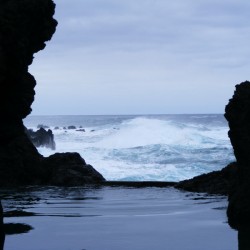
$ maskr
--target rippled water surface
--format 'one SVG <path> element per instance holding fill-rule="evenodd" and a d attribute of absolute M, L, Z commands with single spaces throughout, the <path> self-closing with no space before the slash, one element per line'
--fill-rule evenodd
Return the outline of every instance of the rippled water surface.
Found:
<path fill-rule="evenodd" d="M 172 188 L 136 188 L 102 187 L 86 187 L 62 188 L 50 187 L 46 188 L 32 187 L 27 187 L 17 190 L 2 190 L 1 195 L 6 216 L 5 223 L 18 223 L 27 224 L 33 228 L 25 233 L 8 235 L 6 239 L 5 250 L 129 250 L 208 250 L 237 250 L 237 241 L 236 232 L 230 229 L 227 223 L 226 214 L 227 198 L 219 196 L 209 196 L 179 191 Z"/>

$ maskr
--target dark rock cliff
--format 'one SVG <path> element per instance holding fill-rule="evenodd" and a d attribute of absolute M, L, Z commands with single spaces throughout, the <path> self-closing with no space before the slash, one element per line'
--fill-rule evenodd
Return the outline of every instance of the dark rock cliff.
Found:
<path fill-rule="evenodd" d="M 34 88 L 36 84 L 35 78 L 28 72 L 28 68 L 33 60 L 33 54 L 45 48 L 45 42 L 50 40 L 56 29 L 57 21 L 53 18 L 55 6 L 52 0 L 0 0 L 0 84 L 1 88 L 0 95 L 0 116 L 2 117 L 0 125 L 0 186 L 9 186 L 43 184 L 77 185 L 94 182 L 100 182 L 104 180 L 102 176 L 90 166 L 86 164 L 78 154 L 56 155 L 47 159 L 40 155 L 34 145 L 33 145 L 25 132 L 22 120 L 31 112 L 31 105 L 34 100 L 35 93 Z M 70 177 L 67 180 L 66 176 L 68 173 Z"/>
<path fill-rule="evenodd" d="M 226 107 L 225 112 L 225 118 L 227 119 L 229 126 L 229 130 L 228 134 L 232 144 L 234 151 L 235 156 L 237 160 L 238 169 L 238 173 L 235 177 L 237 182 L 234 190 L 230 193 L 229 198 L 229 203 L 227 213 L 230 226 L 238 230 L 249 227 L 250 221 L 250 82 L 246 81 L 240 84 L 236 85 L 236 89 L 232 98 Z"/>
<path fill-rule="evenodd" d="M 22 119 L 26 117 L 31 111 L 31 105 L 34 99 L 35 92 L 34 89 L 36 82 L 34 78 L 28 71 L 28 66 L 33 62 L 33 54 L 45 48 L 45 42 L 50 40 L 56 28 L 57 22 L 53 19 L 55 4 L 50 0 L 0 0 L 0 84 L 1 88 L 0 97 L 0 115 L 4 122 L 0 122 L 0 185 L 22 183 L 33 175 L 38 174 L 42 157 L 30 142 L 25 133 Z"/>
<path fill-rule="evenodd" d="M 45 48 L 45 42 L 50 40 L 56 28 L 57 23 L 53 18 L 55 4 L 50 0 L 1 0 L 0 3 L 0 84 L 1 88 L 0 97 L 0 114 L 5 122 L 0 124 L 0 135 L 1 141 L 8 141 L 18 135 L 23 134 L 23 130 L 22 119 L 26 117 L 31 111 L 31 105 L 34 100 L 34 89 L 36 82 L 34 78 L 28 71 L 28 66 L 33 62 L 33 54 Z"/>
<path fill-rule="evenodd" d="M 4 230 L 3 219 L 3 211 L 2 206 L 0 201 L 0 250 L 2 250 L 4 245 L 5 234 Z"/>
<path fill-rule="evenodd" d="M 228 195 L 229 199 L 229 203 L 227 211 L 228 222 L 231 227 L 239 231 L 239 249 L 250 249 L 250 199 L 250 83 L 248 80 L 237 85 L 233 96 L 229 101 L 225 109 L 225 118 L 227 119 L 229 126 L 229 130 L 228 135 L 232 144 L 237 163 L 233 163 L 221 170 L 195 177 L 192 179 L 183 181 L 176 184 L 176 187 L 179 188 L 190 191 L 199 192 L 206 192 L 210 193 Z"/>

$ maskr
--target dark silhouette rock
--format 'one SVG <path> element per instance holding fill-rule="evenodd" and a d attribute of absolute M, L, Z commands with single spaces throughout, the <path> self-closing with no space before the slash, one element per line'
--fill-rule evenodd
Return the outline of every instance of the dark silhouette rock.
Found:
<path fill-rule="evenodd" d="M 229 126 L 229 130 L 228 134 L 232 144 L 237 162 L 238 169 L 237 174 L 235 177 L 236 183 L 234 190 L 230 193 L 229 198 L 229 203 L 227 213 L 228 217 L 228 221 L 231 227 L 238 230 L 241 230 L 241 228 L 248 228 L 250 224 L 250 82 L 246 81 L 238 85 L 236 85 L 236 89 L 232 98 L 226 107 L 225 112 L 225 118 L 227 119 Z"/>
<path fill-rule="evenodd" d="M 28 71 L 28 66 L 33 62 L 33 54 L 45 48 L 45 42 L 51 39 L 56 27 L 57 23 L 53 18 L 55 4 L 50 0 L 0 0 L 0 7 L 0 79 L 1 90 L 0 95 L 0 113 L 4 120 L 14 128 L 16 133 L 23 133 L 21 120 L 31 113 L 31 105 L 34 99 L 35 94 L 34 89 L 36 82 L 33 76 Z M 7 134 L 4 137 L 13 135 L 13 132 L 9 131 L 11 135 Z"/>
<path fill-rule="evenodd" d="M 4 145 L 6 147 L 0 147 L 0 186 L 16 186 L 30 184 L 40 184 L 40 182 L 36 183 L 36 181 L 43 176 L 44 171 L 42 167 L 42 161 L 43 157 L 39 154 L 37 150 L 25 134 L 14 138 Z"/>
<path fill-rule="evenodd" d="M 48 129 L 49 130 L 45 130 L 42 126 L 39 130 L 35 131 L 31 130 L 33 129 L 28 129 L 27 128 L 26 133 L 31 141 L 34 145 L 34 146 L 39 147 L 45 147 L 49 148 L 53 150 L 55 150 L 56 146 L 54 139 L 54 134 L 53 136 L 52 130 Z"/>
<path fill-rule="evenodd" d="M 105 180 L 103 177 L 82 159 L 78 153 L 57 153 L 47 158 L 40 155 L 35 147 L 28 138 L 28 137 L 24 135 L 14 139 L 6 145 L 4 153 L 0 151 L 0 187 L 31 185 L 59 185 L 64 186 L 82 185 L 91 183 L 99 183 Z"/>
<path fill-rule="evenodd" d="M 50 0 L 2 0 L 0 3 L 0 84 L 1 88 L 0 97 L 0 116 L 4 119 L 5 123 L 0 123 L 0 186 L 6 185 L 12 185 L 16 183 L 24 183 L 30 179 L 32 175 L 39 175 L 40 169 L 39 163 L 42 157 L 37 151 L 26 135 L 22 120 L 31 112 L 31 105 L 34 99 L 35 94 L 34 89 L 36 82 L 34 78 L 28 71 L 28 66 L 33 62 L 33 54 L 40 50 L 44 49 L 46 41 L 50 40 L 56 28 L 57 22 L 53 19 L 55 4 Z"/>
<path fill-rule="evenodd" d="M 174 186 L 177 188 L 182 189 L 193 192 L 201 192 L 213 194 L 228 195 L 234 187 L 235 183 L 235 177 L 237 174 L 237 165 L 236 163 L 232 163 L 219 171 L 215 171 L 205 174 L 200 175 L 188 180 L 181 181 Z"/>
<path fill-rule="evenodd" d="M 76 186 L 80 186 L 85 184 L 96 183 L 101 183 L 105 180 L 102 175 L 98 172 L 90 165 L 86 164 L 83 158 L 77 153 L 57 153 L 44 159 L 44 164 L 48 171 L 47 178 L 48 176 L 48 183 L 51 185 Z"/>
<path fill-rule="evenodd" d="M 20 223 L 7 223 L 3 226 L 5 226 L 5 234 L 8 235 L 20 234 L 27 233 L 34 228 L 30 226 L 31 225 Z"/>
<path fill-rule="evenodd" d="M 86 164 L 82 158 L 77 154 L 69 154 L 66 158 L 65 154 L 53 156 L 46 158 L 39 154 L 36 148 L 32 143 L 25 132 L 22 119 L 26 117 L 31 111 L 31 105 L 34 100 L 36 82 L 33 76 L 28 72 L 28 68 L 33 60 L 33 54 L 45 48 L 45 42 L 50 40 L 56 29 L 57 23 L 53 17 L 54 13 L 55 5 L 52 0 L 0 0 L 0 84 L 1 88 L 0 95 L 0 115 L 4 121 L 0 123 L 0 186 L 37 185 L 49 185 L 57 183 L 61 185 L 82 184 L 104 180 L 105 179 L 90 166 Z M 32 138 L 36 146 L 47 143 L 43 136 L 45 135 L 44 128 L 40 128 L 37 138 Z M 51 144 L 52 132 L 49 130 L 49 140 Z"/>
<path fill-rule="evenodd" d="M 249 238 L 250 232 L 250 227 L 248 226 L 246 227 L 241 227 L 241 230 L 239 230 L 238 235 L 238 250 L 249 250 L 250 248 L 250 236 Z"/>
<path fill-rule="evenodd" d="M 5 235 L 4 227 L 3 222 L 3 210 L 2 205 L 0 200 L 0 250 L 2 250 L 4 245 Z"/>

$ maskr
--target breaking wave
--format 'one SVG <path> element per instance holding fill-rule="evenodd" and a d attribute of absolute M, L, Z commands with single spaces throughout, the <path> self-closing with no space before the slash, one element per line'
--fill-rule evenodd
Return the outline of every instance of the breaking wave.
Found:
<path fill-rule="evenodd" d="M 77 126 L 84 126 L 85 132 L 69 129 L 63 127 L 74 123 L 73 118 L 68 116 L 60 117 L 60 123 L 57 117 L 40 117 L 35 119 L 29 118 L 26 125 L 34 128 L 34 121 L 47 123 L 53 131 L 57 147 L 56 152 L 79 152 L 85 160 L 103 174 L 106 179 L 111 180 L 141 180 L 178 181 L 215 170 L 221 169 L 234 159 L 231 145 L 227 135 L 228 128 L 222 116 L 218 115 L 196 115 L 190 116 L 185 115 L 181 116 L 94 116 L 89 118 L 84 116 L 74 117 L 78 122 Z M 44 148 L 39 148 L 39 152 L 47 156 L 55 152 Z M 55 130 L 53 126 L 59 125 L 64 125 Z"/>

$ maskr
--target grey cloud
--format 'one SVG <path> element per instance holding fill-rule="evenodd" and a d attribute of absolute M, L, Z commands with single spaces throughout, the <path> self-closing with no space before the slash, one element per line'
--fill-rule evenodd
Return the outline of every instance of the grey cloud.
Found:
<path fill-rule="evenodd" d="M 73 86 L 76 91 L 77 100 L 88 99 L 94 100 L 100 98 L 99 89 L 106 103 L 107 108 L 112 108 L 113 102 L 107 102 L 114 99 L 111 89 L 122 95 L 117 89 L 127 88 L 120 101 L 125 101 L 129 92 L 134 91 L 142 98 L 130 104 L 139 107 L 148 106 L 143 102 L 154 92 L 155 107 L 166 106 L 176 106 L 174 102 L 176 98 L 181 99 L 180 107 L 196 108 L 197 103 L 188 103 L 192 99 L 192 92 L 196 91 L 204 102 L 209 102 L 211 98 L 209 95 L 213 95 L 213 110 L 223 111 L 222 105 L 230 96 L 234 84 L 247 78 L 248 72 L 250 51 L 249 46 L 250 34 L 249 3 L 245 0 L 206 0 L 177 0 L 173 1 L 159 0 L 54 0 L 57 4 L 56 17 L 59 22 L 58 30 L 46 50 L 36 56 L 35 64 L 31 67 L 39 82 L 43 83 L 38 92 L 38 100 L 44 98 L 46 88 L 52 86 L 61 88 L 63 95 L 67 95 L 69 89 Z M 222 92 L 217 93 L 217 100 L 213 92 L 219 86 L 225 86 L 227 82 L 233 86 L 227 92 L 221 87 Z M 116 103 L 117 113 L 121 112 L 118 107 L 127 105 Z M 160 96 L 164 103 L 160 102 L 156 95 Z M 143 94 L 139 94 L 143 88 Z M 87 90 L 88 96 L 84 95 Z M 159 112 L 155 108 L 155 113 Z"/>

